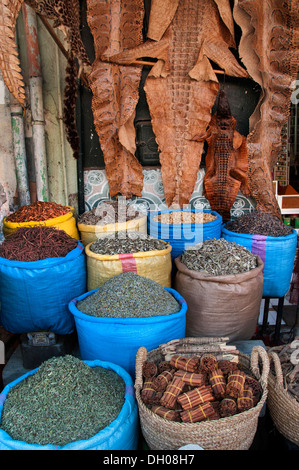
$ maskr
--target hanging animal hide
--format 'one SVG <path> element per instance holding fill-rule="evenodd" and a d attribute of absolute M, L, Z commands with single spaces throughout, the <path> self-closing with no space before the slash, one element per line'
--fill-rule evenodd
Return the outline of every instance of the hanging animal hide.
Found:
<path fill-rule="evenodd" d="M 150 57 L 159 59 L 150 72 L 144 86 L 152 120 L 152 125 L 160 151 L 161 170 L 166 203 L 168 207 L 181 207 L 188 204 L 194 188 L 202 156 L 203 142 L 192 139 L 195 135 L 205 133 L 211 118 L 211 110 L 218 92 L 219 84 L 210 61 L 217 63 L 230 76 L 246 77 L 247 73 L 238 63 L 229 48 L 235 47 L 232 16 L 229 1 L 199 0 L 152 0 L 147 41 L 135 49 L 126 51 L 113 57 L 109 56 L 109 60 L 121 64 L 129 64 L 138 58 Z"/>
<path fill-rule="evenodd" d="M 10 92 L 21 105 L 23 108 L 25 105 L 25 89 L 19 59 L 17 48 L 15 41 L 15 30 L 17 18 L 23 2 L 23 0 L 0 0 L 0 67 L 5 84 Z"/>
<path fill-rule="evenodd" d="M 143 174 L 142 167 L 134 155 L 136 150 L 134 120 L 136 107 L 139 97 L 139 86 L 142 69 L 138 66 L 122 66 L 108 63 L 107 59 L 111 56 L 142 43 L 143 39 L 142 34 L 144 10 L 143 5 L 143 0 L 107 0 L 103 3 L 96 0 L 87 0 L 87 20 L 94 38 L 95 56 L 90 77 L 90 86 L 93 94 L 92 107 L 95 128 L 99 138 L 104 157 L 106 174 L 108 179 L 110 196 L 112 197 L 120 194 L 128 199 L 134 195 L 141 196 L 143 185 Z M 106 62 L 100 59 L 105 54 Z"/>
<path fill-rule="evenodd" d="M 206 157 L 206 171 L 204 179 L 204 194 L 207 198 L 210 204 L 211 208 L 222 216 L 224 222 L 230 220 L 230 211 L 233 204 L 240 189 L 246 197 L 250 197 L 250 192 L 247 180 L 248 160 L 246 138 L 236 131 L 236 120 L 231 114 L 229 103 L 224 91 L 220 90 L 217 110 L 212 118 L 206 134 L 202 139 L 208 141 L 208 149 Z"/>
<path fill-rule="evenodd" d="M 233 14 L 242 31 L 242 36 L 239 47 L 239 54 L 251 77 L 260 85 L 262 90 L 259 102 L 250 120 L 250 131 L 247 138 L 249 157 L 248 179 L 251 192 L 257 203 L 257 209 L 281 217 L 281 213 L 272 186 L 272 171 L 278 160 L 281 149 L 281 131 L 286 124 L 288 118 L 294 82 L 297 78 L 299 57 L 298 29 L 299 25 L 299 0 L 236 0 Z"/>

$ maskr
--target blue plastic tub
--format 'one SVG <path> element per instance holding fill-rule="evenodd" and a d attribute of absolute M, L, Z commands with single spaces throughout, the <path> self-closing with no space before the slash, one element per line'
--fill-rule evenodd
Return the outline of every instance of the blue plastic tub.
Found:
<path fill-rule="evenodd" d="M 297 233 L 294 229 L 290 235 L 278 237 L 246 234 L 229 231 L 225 226 L 222 229 L 222 237 L 228 241 L 241 245 L 248 249 L 251 253 L 259 255 L 264 263 L 264 270 L 263 297 L 283 297 L 289 290 L 294 264 L 297 245 Z"/>
<path fill-rule="evenodd" d="M 4 430 L 0 429 L 0 450 L 137 450 L 139 433 L 138 428 L 139 423 L 137 402 L 135 398 L 133 383 L 132 379 L 128 373 L 121 367 L 112 363 L 99 361 L 83 361 L 91 367 L 102 367 L 116 372 L 125 381 L 125 402 L 117 418 L 108 426 L 90 438 L 85 440 L 81 440 L 72 442 L 63 446 L 30 444 L 25 442 L 12 439 Z M 4 403 L 7 395 L 12 388 L 20 382 L 36 372 L 38 367 L 15 380 L 6 386 L 0 395 L 0 425 Z"/>
<path fill-rule="evenodd" d="M 180 304 L 181 308 L 179 312 L 173 314 L 151 317 L 125 318 L 95 317 L 82 312 L 76 307 L 77 302 L 82 300 L 99 289 L 95 289 L 72 300 L 69 304 L 69 310 L 74 316 L 76 327 L 81 358 L 85 360 L 93 360 L 98 359 L 112 362 L 119 365 L 129 372 L 134 379 L 135 375 L 135 365 L 136 355 L 139 347 L 143 346 L 151 350 L 168 341 L 185 336 L 187 304 L 181 295 L 173 289 L 164 287 L 164 289 L 171 293 Z"/>
<path fill-rule="evenodd" d="M 173 210 L 165 210 L 149 213 L 148 218 L 148 233 L 154 237 L 168 242 L 172 247 L 171 256 L 173 260 L 182 254 L 188 246 L 191 246 L 202 242 L 205 240 L 217 239 L 221 237 L 221 233 L 222 217 L 217 212 L 210 210 L 184 209 L 177 209 Z M 164 224 L 153 220 L 158 215 L 173 212 L 187 212 L 200 213 L 202 212 L 214 215 L 216 219 L 210 222 L 198 224 L 194 223 L 174 224 Z"/>

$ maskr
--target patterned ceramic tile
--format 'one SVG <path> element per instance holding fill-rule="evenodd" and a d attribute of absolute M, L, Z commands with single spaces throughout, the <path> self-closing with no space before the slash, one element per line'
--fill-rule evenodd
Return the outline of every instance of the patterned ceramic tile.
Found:
<path fill-rule="evenodd" d="M 133 197 L 127 202 L 145 212 L 168 209 L 166 207 L 164 193 L 160 169 L 144 169 L 144 185 L 141 197 Z M 102 202 L 110 199 L 108 182 L 106 176 L 105 170 L 86 170 L 84 173 L 84 185 L 85 207 L 86 212 L 97 206 Z M 210 205 L 208 201 L 203 195 L 203 182 L 205 171 L 201 168 L 198 173 L 197 180 L 190 201 L 189 207 L 199 209 L 210 209 Z M 240 191 L 231 210 L 232 218 L 239 216 L 254 209 L 255 205 L 254 201 L 250 198 L 245 198 Z"/>

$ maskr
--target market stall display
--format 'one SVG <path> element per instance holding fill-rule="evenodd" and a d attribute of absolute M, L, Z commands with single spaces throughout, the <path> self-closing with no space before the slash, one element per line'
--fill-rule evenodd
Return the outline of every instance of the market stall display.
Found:
<path fill-rule="evenodd" d="M 171 288 L 171 273 L 172 269 L 171 258 L 171 253 L 172 247 L 164 241 L 156 239 L 141 233 L 136 233 L 118 232 L 114 235 L 108 236 L 98 239 L 98 241 L 88 244 L 85 248 L 87 267 L 87 287 L 89 291 L 97 288 L 113 276 L 125 272 L 134 272 L 157 282 L 164 287 Z"/>
<path fill-rule="evenodd" d="M 85 212 L 78 217 L 78 228 L 81 240 L 84 246 L 110 234 L 114 234 L 119 231 L 147 233 L 147 215 L 129 206 L 121 199 L 114 201 L 105 201 L 98 206 L 90 210 Z"/>
<path fill-rule="evenodd" d="M 276 216 L 256 210 L 250 213 L 241 216 L 229 222 L 222 227 L 222 236 L 225 240 L 236 243 L 245 247 L 254 254 L 259 255 L 264 264 L 263 275 L 264 273 L 263 296 L 268 297 L 283 297 L 289 289 L 293 270 L 297 245 L 297 234 L 296 230 L 282 223 Z"/>
<path fill-rule="evenodd" d="M 46 226 L 22 227 L 3 241 L 0 250 L 0 276 L 1 323 L 7 331 L 18 334 L 33 331 L 48 330 L 61 335 L 68 334 L 74 331 L 74 320 L 68 309 L 69 300 L 79 293 L 83 294 L 86 289 L 86 261 L 82 244 L 69 235 L 65 231 Z"/>
<path fill-rule="evenodd" d="M 150 348 L 156 347 L 163 342 L 185 335 L 186 315 L 187 305 L 184 299 L 174 289 L 164 288 L 156 282 L 131 272 L 127 272 L 114 276 L 103 284 L 99 288 L 77 297 L 69 303 L 69 309 L 75 320 L 81 357 L 86 360 L 91 360 L 95 359 L 108 360 L 120 365 L 133 376 L 135 375 L 135 361 L 136 353 L 141 344 L 145 344 Z"/>
<path fill-rule="evenodd" d="M 199 246 L 187 250 L 179 257 L 175 259 L 177 270 L 174 287 L 186 300 L 188 307 L 186 318 L 186 336 L 215 336 L 224 335 L 229 337 L 231 341 L 250 339 L 255 332 L 261 303 L 263 286 L 263 263 L 259 257 L 252 254 L 242 246 L 222 239 L 206 240 Z"/>
<path fill-rule="evenodd" d="M 122 368 L 112 363 L 99 361 L 83 361 L 73 356 L 66 355 L 62 357 L 48 359 L 40 367 L 25 374 L 6 386 L 0 396 L 0 450 L 136 450 L 138 443 L 138 414 L 136 402 L 131 392 L 133 386 L 132 379 Z"/>
<path fill-rule="evenodd" d="M 222 217 L 214 211 L 208 210 L 186 209 L 174 209 L 170 210 L 154 211 L 148 214 L 148 233 L 154 237 L 165 241 L 172 246 L 171 257 L 173 261 L 177 257 L 188 247 L 209 239 L 220 238 L 221 232 Z"/>
<path fill-rule="evenodd" d="M 3 233 L 5 237 L 7 237 L 21 227 L 43 226 L 54 227 L 63 230 L 75 239 L 79 238 L 76 221 L 73 208 L 69 206 L 64 206 L 54 202 L 38 201 L 29 205 L 23 206 L 7 217 L 3 218 Z"/>
<path fill-rule="evenodd" d="M 173 450 L 191 442 L 197 444 L 205 450 L 245 450 L 249 448 L 255 435 L 259 415 L 267 397 L 267 382 L 269 370 L 269 361 L 265 349 L 261 347 L 254 347 L 250 358 L 236 350 L 223 348 L 221 338 L 187 338 L 161 345 L 156 349 L 149 351 L 144 347 L 139 348 L 136 359 L 136 374 L 135 387 L 142 432 L 150 450 Z M 155 363 L 159 369 L 159 364 L 166 362 L 170 364 L 173 378 L 162 392 L 157 392 L 153 385 L 149 386 L 149 378 L 143 378 L 143 368 L 146 363 Z M 204 375 L 204 385 L 191 387 L 186 373 Z M 251 408 L 244 404 L 246 400 L 245 391 L 251 389 Z M 154 388 L 155 394 L 149 404 L 149 388 Z M 171 392 L 174 384 L 177 391 L 175 400 Z M 234 411 L 228 403 L 228 398 L 234 402 Z M 208 356 L 209 361 L 202 365 L 200 361 Z M 185 383 L 181 372 L 176 376 L 179 371 L 185 372 Z M 224 382 L 221 387 L 220 378 Z M 177 349 L 184 352 L 179 353 Z M 241 380 L 235 376 L 240 376 Z"/>

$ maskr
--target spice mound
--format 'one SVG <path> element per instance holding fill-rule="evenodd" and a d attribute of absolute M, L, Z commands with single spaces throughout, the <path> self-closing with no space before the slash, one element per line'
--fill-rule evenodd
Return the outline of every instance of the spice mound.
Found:
<path fill-rule="evenodd" d="M 99 367 L 92 368 L 79 359 L 68 355 L 61 357 L 54 357 L 44 362 L 34 374 L 29 376 L 18 384 L 11 388 L 4 403 L 0 427 L 16 440 L 25 441 L 26 443 L 44 445 L 49 444 L 62 446 L 81 439 L 88 439 L 106 427 L 118 416 L 124 403 L 125 385 L 123 380 L 116 372 Z"/>
<path fill-rule="evenodd" d="M 117 201 L 105 201 L 95 208 L 80 215 L 78 219 L 78 224 L 91 225 L 103 225 L 119 223 L 123 223 L 127 221 L 134 220 L 145 216 L 145 214 L 131 206 L 121 199 Z"/>
<path fill-rule="evenodd" d="M 200 356 L 187 357 L 176 354 L 168 361 L 153 363 L 146 361 L 142 368 L 144 379 L 143 386 L 141 390 L 141 400 L 152 412 L 167 420 L 188 423 L 193 423 L 224 418 L 247 410 L 255 406 L 261 398 L 262 387 L 250 371 L 244 369 L 242 365 L 237 362 L 219 359 L 211 353 L 206 353 Z"/>
<path fill-rule="evenodd" d="M 77 309 L 90 316 L 101 317 L 124 318 L 135 317 L 149 317 L 173 314 L 179 312 L 181 307 L 175 298 L 158 283 L 132 272 L 126 272 L 112 277 L 99 287 L 97 291 L 77 303 Z"/>
<path fill-rule="evenodd" d="M 66 214 L 70 211 L 70 207 L 61 205 L 55 202 L 51 202 L 37 201 L 37 202 L 21 207 L 12 214 L 5 219 L 10 222 L 19 223 L 34 221 L 44 221 L 53 218 L 59 217 Z"/>
<path fill-rule="evenodd" d="M 57 229 L 53 227 L 41 226 L 34 226 L 32 227 L 23 227 L 18 229 L 5 239 L 0 246 L 0 256 L 10 260 L 31 262 L 56 257 L 65 257 L 69 252 L 77 247 L 78 241 L 70 236 L 65 231 Z"/>
<path fill-rule="evenodd" d="M 181 257 L 181 261 L 187 268 L 191 270 L 205 273 L 208 275 L 219 276 L 224 275 L 237 274 L 249 271 L 257 267 L 257 257 L 244 247 L 233 242 L 230 242 L 222 238 L 220 239 L 206 240 L 201 245 L 196 248 L 185 250 Z"/>
<path fill-rule="evenodd" d="M 286 225 L 273 215 L 268 213 L 264 213 L 260 211 L 254 211 L 250 213 L 245 214 L 234 220 L 226 224 L 226 229 L 233 232 L 238 233 L 253 234 L 276 237 L 286 236 L 292 233 L 292 228 Z"/>
<path fill-rule="evenodd" d="M 137 232 L 131 232 L 119 231 L 114 234 L 102 238 L 91 244 L 90 249 L 93 252 L 97 254 L 109 255 L 120 254 L 144 252 L 166 249 L 167 245 L 165 242 L 151 237 L 145 234 Z"/>
<path fill-rule="evenodd" d="M 213 214 L 209 213 L 201 212 L 176 211 L 174 212 L 168 212 L 159 214 L 153 218 L 154 222 L 159 222 L 165 224 L 187 224 L 194 223 L 198 224 L 207 223 L 215 220 L 217 218 Z"/>

